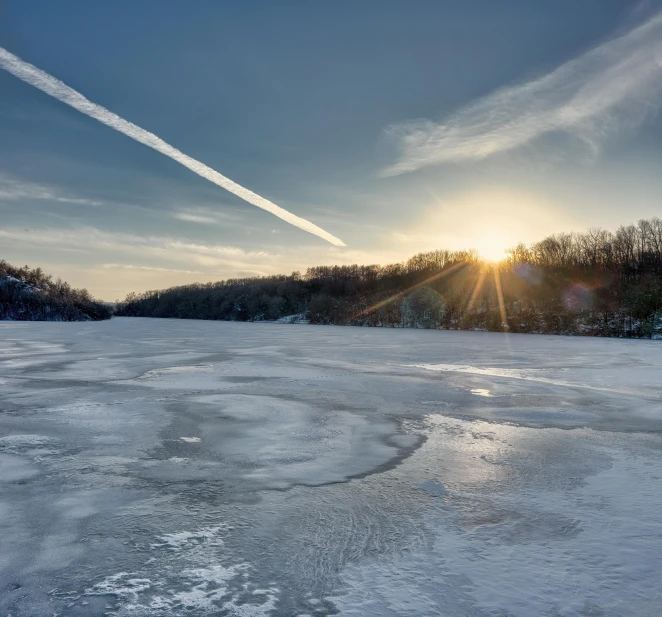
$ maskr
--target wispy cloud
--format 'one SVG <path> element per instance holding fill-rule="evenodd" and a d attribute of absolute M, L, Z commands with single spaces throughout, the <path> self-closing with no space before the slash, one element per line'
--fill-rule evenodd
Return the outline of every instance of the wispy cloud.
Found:
<path fill-rule="evenodd" d="M 0 225 L 0 246 L 4 257 L 11 263 L 41 265 L 50 273 L 62 277 L 73 285 L 86 287 L 97 297 L 109 299 L 123 297 L 129 292 L 240 277 L 261 276 L 305 270 L 309 266 L 366 263 L 392 263 L 408 257 L 412 252 L 410 245 L 396 246 L 389 236 L 382 245 L 363 249 L 328 247 L 319 244 L 302 247 L 289 244 L 272 246 L 268 251 L 251 251 L 235 246 L 178 239 L 165 235 L 140 236 L 134 233 L 110 232 L 91 227 L 65 226 L 29 230 L 19 227 L 8 227 Z"/>
<path fill-rule="evenodd" d="M 101 206 L 102 202 L 94 200 L 67 195 L 55 188 L 16 179 L 0 174 L 0 200 L 14 201 L 25 200 L 42 200 L 88 206 Z"/>
<path fill-rule="evenodd" d="M 184 241 L 166 236 L 143 236 L 114 232 L 105 232 L 92 227 L 76 227 L 74 228 L 55 228 L 40 230 L 0 229 L 0 244 L 24 247 L 29 246 L 56 251 L 67 251 L 86 252 L 95 259 L 109 255 L 119 255 L 136 256 L 146 260 L 156 260 L 160 262 L 172 262 L 210 267 L 220 267 L 240 269 L 252 268 L 274 257 L 265 251 L 249 251 L 229 245 L 204 244 Z"/>
<path fill-rule="evenodd" d="M 101 268 L 109 270 L 113 269 L 128 270 L 133 270 L 151 272 L 177 273 L 182 274 L 208 274 L 208 272 L 200 270 L 175 269 L 171 268 L 156 267 L 130 264 L 123 264 L 107 263 L 100 265 Z"/>
<path fill-rule="evenodd" d="M 526 83 L 499 90 L 454 113 L 439 123 L 427 120 L 410 122 L 390 127 L 386 133 L 395 140 L 401 151 L 396 163 L 384 170 L 384 175 L 397 175 L 435 164 L 466 160 L 476 160 L 517 148 L 543 135 L 557 131 L 567 132 L 581 139 L 597 152 L 606 136 L 625 125 L 638 125 L 646 116 L 659 107 L 662 93 L 662 11 L 637 27 L 562 65 L 550 73 Z"/>
<path fill-rule="evenodd" d="M 337 246 L 345 246 L 341 240 L 305 219 L 299 217 L 231 180 L 199 161 L 195 160 L 153 134 L 132 123 L 103 107 L 90 101 L 81 94 L 47 73 L 0 47 L 0 66 L 18 78 L 41 90 L 47 94 L 110 127 L 176 161 L 200 176 L 236 195 L 245 201 L 278 217 L 294 226 L 319 237 Z"/>
<path fill-rule="evenodd" d="M 173 212 L 170 214 L 175 219 L 187 222 L 205 225 L 212 224 L 221 224 L 236 223 L 240 220 L 236 215 L 226 212 L 220 212 L 204 207 L 197 206 L 193 207 L 190 206 Z"/>
<path fill-rule="evenodd" d="M 54 264 L 63 254 L 75 256 L 66 259 L 67 267 L 57 274 L 65 276 L 69 270 L 76 271 L 84 265 L 99 264 L 111 264 L 118 267 L 130 264 L 152 268 L 182 272 L 218 273 L 219 278 L 287 272 L 319 264 L 389 263 L 409 256 L 408 249 L 394 252 L 388 240 L 389 249 L 383 251 L 379 248 L 362 250 L 319 246 L 308 246 L 303 250 L 296 246 L 273 246 L 271 250 L 252 251 L 226 244 L 208 244 L 161 235 L 140 236 L 136 234 L 104 231 L 93 227 L 69 226 L 28 230 L 21 228 L 0 228 L 0 243 L 10 260 L 17 254 L 26 255 L 32 260 L 43 252 Z"/>
<path fill-rule="evenodd" d="M 186 212 L 177 212 L 173 214 L 173 218 L 187 222 L 202 224 L 213 224 L 217 223 L 217 220 L 211 216 Z"/>

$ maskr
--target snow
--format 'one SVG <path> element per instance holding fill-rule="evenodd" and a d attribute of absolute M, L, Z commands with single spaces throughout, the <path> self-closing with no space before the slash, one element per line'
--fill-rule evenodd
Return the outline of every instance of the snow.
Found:
<path fill-rule="evenodd" d="M 304 312 L 292 315 L 284 316 L 276 320 L 275 319 L 275 323 L 290 324 L 307 324 L 309 323 Z"/>
<path fill-rule="evenodd" d="M 108 322 L 0 323 L 0 615 L 135 616 L 198 615 L 303 617 L 307 615 L 525 617 L 645 617 L 659 614 L 662 542 L 662 349 L 658 342 L 469 332 L 322 327 L 277 328 L 272 325 L 117 318 Z"/>

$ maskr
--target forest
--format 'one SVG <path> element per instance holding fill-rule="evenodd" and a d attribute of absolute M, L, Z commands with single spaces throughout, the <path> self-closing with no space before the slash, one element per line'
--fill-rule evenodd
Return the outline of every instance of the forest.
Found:
<path fill-rule="evenodd" d="M 112 306 L 93 299 L 87 289 L 74 289 L 68 283 L 45 274 L 41 268 L 17 267 L 10 265 L 4 260 L 0 260 L 0 320 L 29 321 L 80 321 L 109 319 L 112 315 Z"/>
<path fill-rule="evenodd" d="M 418 254 L 404 262 L 386 265 L 316 266 L 299 273 L 201 283 L 131 294 L 116 307 L 117 315 L 243 321 L 304 321 L 317 324 L 525 332 L 647 338 L 662 338 L 662 220 L 654 218 L 618 228 L 615 232 L 594 228 L 582 233 L 554 234 L 530 245 L 520 244 L 507 251 L 507 259 L 497 264 L 481 260 L 476 251 L 439 250 Z"/>

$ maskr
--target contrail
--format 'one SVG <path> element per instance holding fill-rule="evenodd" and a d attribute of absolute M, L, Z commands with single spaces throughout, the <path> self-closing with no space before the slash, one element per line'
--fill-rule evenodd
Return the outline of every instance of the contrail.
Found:
<path fill-rule="evenodd" d="M 309 221 L 295 215 L 224 176 L 206 165 L 190 157 L 164 141 L 157 136 L 126 120 L 105 108 L 90 101 L 81 94 L 47 73 L 0 47 L 0 67 L 27 83 L 64 103 L 176 161 L 202 177 L 236 195 L 247 202 L 264 210 L 305 231 L 315 235 L 337 246 L 346 246 L 344 242 Z"/>

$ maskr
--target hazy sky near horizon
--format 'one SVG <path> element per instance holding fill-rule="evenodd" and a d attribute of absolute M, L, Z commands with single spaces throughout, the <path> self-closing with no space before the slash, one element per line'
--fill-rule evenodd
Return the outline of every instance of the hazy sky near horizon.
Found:
<path fill-rule="evenodd" d="M 521 241 L 532 242 L 552 233 L 601 226 L 610 229 L 662 212 L 662 0 L 529 0 L 306 2 L 119 1 L 115 2 L 0 0 L 0 46 L 224 175 L 345 241 L 347 248 L 332 245 L 246 203 L 174 162 L 0 70 L 0 256 L 14 264 L 38 266 L 109 301 L 128 293 L 190 282 L 300 270 L 319 263 L 390 263 L 433 248 L 473 248 L 489 254 Z"/>

